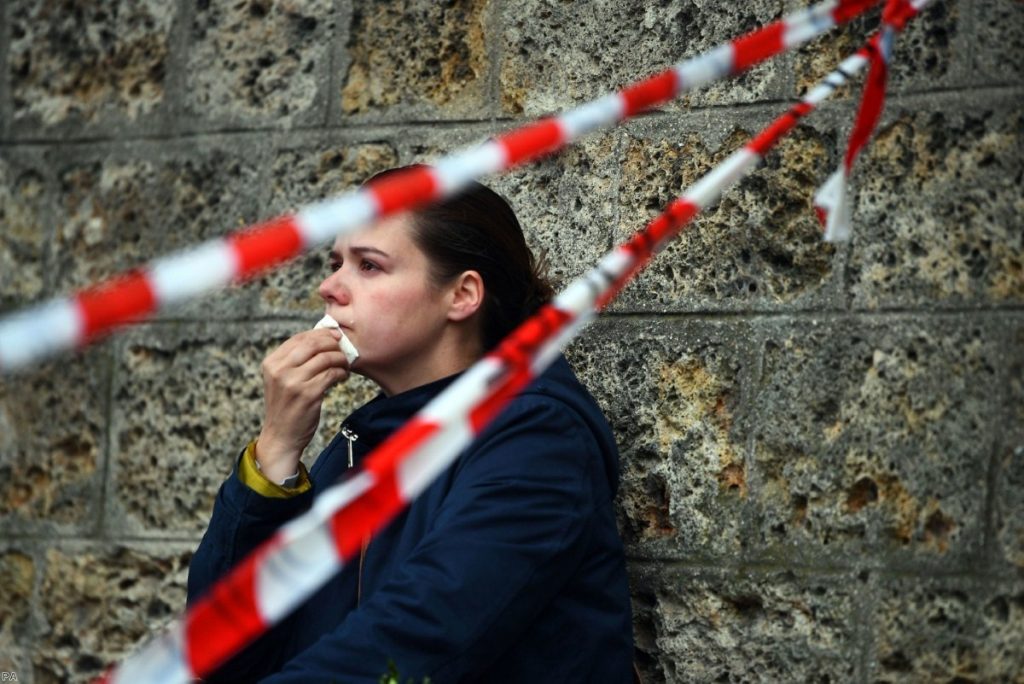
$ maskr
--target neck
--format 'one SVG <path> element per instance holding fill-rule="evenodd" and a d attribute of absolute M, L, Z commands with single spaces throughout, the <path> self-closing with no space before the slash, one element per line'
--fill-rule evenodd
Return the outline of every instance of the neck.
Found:
<path fill-rule="evenodd" d="M 389 397 L 449 376 L 463 371 L 477 361 L 483 353 L 482 345 L 477 338 L 467 339 L 460 329 L 453 330 L 449 329 L 431 349 L 423 350 L 415 356 L 401 362 L 391 364 L 388 368 L 367 370 L 364 375 L 378 384 L 385 395 Z"/>

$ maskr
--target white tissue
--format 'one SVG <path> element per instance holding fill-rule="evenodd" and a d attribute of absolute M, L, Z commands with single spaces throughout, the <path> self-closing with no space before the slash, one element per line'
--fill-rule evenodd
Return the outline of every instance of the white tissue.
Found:
<path fill-rule="evenodd" d="M 314 327 L 314 329 L 327 328 L 337 329 L 341 334 L 341 338 L 339 341 L 339 348 L 345 355 L 350 365 L 354 363 L 359 357 L 359 352 L 349 339 L 345 335 L 337 321 L 329 315 L 325 315 Z"/>

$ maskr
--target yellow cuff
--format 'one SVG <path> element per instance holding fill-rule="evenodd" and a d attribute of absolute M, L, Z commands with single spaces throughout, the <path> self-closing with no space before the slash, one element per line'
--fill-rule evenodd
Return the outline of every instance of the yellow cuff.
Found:
<path fill-rule="evenodd" d="M 262 496 L 272 498 L 289 498 L 308 491 L 312 486 L 305 466 L 300 461 L 298 483 L 293 487 L 284 487 L 269 480 L 259 469 L 255 460 L 255 451 L 256 441 L 254 440 L 247 446 L 239 464 L 238 475 L 243 484 Z"/>

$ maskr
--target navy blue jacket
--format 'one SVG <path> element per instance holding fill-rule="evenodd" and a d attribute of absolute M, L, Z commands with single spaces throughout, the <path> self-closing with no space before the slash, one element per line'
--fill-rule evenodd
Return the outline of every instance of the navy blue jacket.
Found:
<path fill-rule="evenodd" d="M 377 682 L 393 660 L 403 680 L 429 677 L 434 684 L 453 682 L 632 682 L 632 640 L 630 604 L 622 546 L 617 531 L 612 506 L 618 482 L 618 454 L 608 424 L 593 399 L 562 357 L 505 410 L 491 427 L 399 517 L 370 541 L 361 562 L 353 561 L 290 617 L 228 663 L 210 681 L 263 681 L 276 683 Z M 210 524 L 192 562 L 187 583 L 190 602 L 201 595 L 234 564 L 283 523 L 308 508 L 315 494 L 347 473 L 348 442 L 339 432 L 311 469 L 312 490 L 291 499 L 264 498 L 245 486 L 234 472 L 219 490 Z M 380 395 L 355 411 L 343 424 L 359 436 L 353 445 L 356 463 L 454 379 L 448 378 L 390 397 Z"/>

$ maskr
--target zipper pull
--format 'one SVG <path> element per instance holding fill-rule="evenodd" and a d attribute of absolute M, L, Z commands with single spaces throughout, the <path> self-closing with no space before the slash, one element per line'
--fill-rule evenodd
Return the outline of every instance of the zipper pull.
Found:
<path fill-rule="evenodd" d="M 348 468 L 352 468 L 354 464 L 353 444 L 358 439 L 358 435 L 352 431 L 349 427 L 343 426 L 341 430 L 342 435 L 347 441 Z"/>

